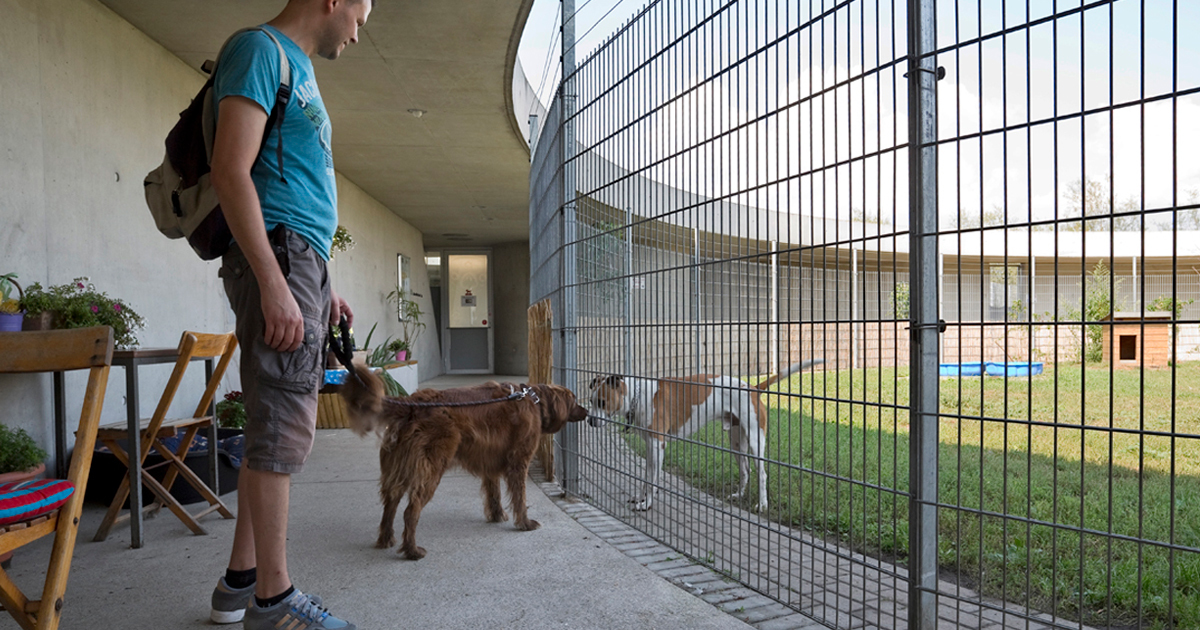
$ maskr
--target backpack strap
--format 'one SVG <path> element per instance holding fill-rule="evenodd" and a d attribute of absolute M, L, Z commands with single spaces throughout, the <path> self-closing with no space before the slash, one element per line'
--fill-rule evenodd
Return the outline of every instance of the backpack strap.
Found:
<path fill-rule="evenodd" d="M 290 65 L 283 47 L 276 37 L 266 29 L 257 27 L 253 30 L 258 30 L 266 34 L 275 44 L 278 50 L 280 58 L 280 72 L 281 82 L 276 94 L 275 104 L 269 117 L 265 128 L 263 140 L 264 146 L 273 124 L 280 130 L 276 151 L 278 167 L 281 182 L 288 183 L 284 174 L 283 165 L 283 141 L 282 126 L 286 113 L 286 109 L 292 93 L 290 70 Z"/>
<path fill-rule="evenodd" d="M 221 56 L 232 39 L 240 34 L 250 31 L 258 31 L 267 35 L 277 47 L 280 63 L 280 84 L 276 94 L 275 102 L 269 115 L 260 144 L 260 154 L 274 126 L 280 131 L 276 154 L 281 182 L 288 184 L 283 170 L 283 142 L 282 125 L 292 92 L 292 84 L 289 60 L 284 49 L 279 41 L 270 31 L 259 26 L 242 28 L 232 34 L 221 47 L 215 62 L 205 64 L 205 69 L 211 74 L 208 80 L 209 86 L 214 81 Z M 204 132 L 209 161 L 211 159 L 212 146 L 215 135 L 215 114 L 217 103 L 212 103 L 213 116 L 204 117 Z"/>

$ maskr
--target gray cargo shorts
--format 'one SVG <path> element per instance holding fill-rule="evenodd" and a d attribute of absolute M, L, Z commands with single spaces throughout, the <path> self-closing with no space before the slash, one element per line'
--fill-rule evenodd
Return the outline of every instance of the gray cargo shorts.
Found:
<path fill-rule="evenodd" d="M 325 260 L 303 239 L 290 230 L 285 230 L 276 249 L 277 259 L 287 253 L 281 266 L 304 319 L 304 340 L 294 352 L 278 352 L 264 342 L 264 323 L 259 285 L 245 256 L 235 243 L 223 257 L 219 273 L 236 318 L 236 333 L 241 350 L 240 373 L 247 418 L 245 429 L 245 462 L 249 469 L 290 474 L 300 472 L 312 448 L 315 435 L 318 393 L 322 381 L 325 361 L 324 353 L 330 308 L 330 286 Z"/>

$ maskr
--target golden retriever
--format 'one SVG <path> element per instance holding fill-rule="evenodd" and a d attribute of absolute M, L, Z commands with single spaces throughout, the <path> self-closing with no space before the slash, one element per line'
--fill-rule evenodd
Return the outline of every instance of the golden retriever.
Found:
<path fill-rule="evenodd" d="M 407 559 L 420 560 L 427 552 L 415 543 L 415 531 L 422 509 L 430 501 L 446 469 L 455 463 L 482 480 L 485 517 L 489 523 L 508 520 L 501 502 L 500 479 L 507 483 L 516 529 L 530 531 L 540 526 L 526 514 L 525 479 L 542 434 L 556 433 L 568 423 L 584 420 L 588 414 L 568 388 L 555 385 L 520 385 L 492 382 L 476 386 L 442 390 L 422 389 L 405 398 L 385 398 L 382 382 L 368 368 L 355 366 L 361 382 L 349 377 L 343 390 L 353 428 L 361 436 L 373 430 L 382 436 L 380 494 L 384 508 L 376 546 L 385 549 L 395 545 L 394 520 L 402 496 L 409 495 L 399 553 Z M 484 401 L 503 398 L 527 386 L 535 396 L 477 406 L 413 406 L 406 403 L 443 403 Z"/>

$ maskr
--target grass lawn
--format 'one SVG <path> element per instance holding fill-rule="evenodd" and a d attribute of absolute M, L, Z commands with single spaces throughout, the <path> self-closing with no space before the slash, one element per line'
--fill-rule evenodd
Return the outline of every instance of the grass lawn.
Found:
<path fill-rule="evenodd" d="M 1172 390 L 1172 370 L 1124 371 L 1061 365 L 1031 379 L 975 377 L 941 379 L 940 474 L 939 560 L 944 568 L 983 593 L 1097 625 L 1156 627 L 1200 628 L 1200 552 L 1200 505 L 1200 438 L 1200 422 L 1200 364 L 1179 365 Z M 859 551 L 905 561 L 908 544 L 908 388 L 907 367 L 801 374 L 782 384 L 778 391 L 793 395 L 767 395 L 771 418 L 768 443 L 769 470 L 772 518 L 840 540 Z M 729 454 L 716 454 L 702 444 L 727 445 L 720 423 L 712 423 L 692 437 L 701 444 L 676 443 L 667 449 L 667 466 L 693 484 L 722 497 L 737 483 L 737 465 Z M 1124 434 L 1109 428 L 1155 431 L 1172 435 Z"/>

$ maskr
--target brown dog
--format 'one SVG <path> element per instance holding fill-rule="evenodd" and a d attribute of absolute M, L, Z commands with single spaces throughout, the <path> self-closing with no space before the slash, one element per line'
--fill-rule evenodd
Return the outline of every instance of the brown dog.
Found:
<path fill-rule="evenodd" d="M 421 389 L 407 398 L 384 398 L 382 382 L 365 367 L 355 366 L 366 387 L 349 377 L 343 390 L 354 430 L 361 435 L 373 430 L 382 436 L 380 493 L 384 508 L 376 547 L 389 548 L 395 544 L 394 519 L 402 496 L 409 495 L 399 553 L 414 561 L 426 556 L 426 550 L 415 544 L 415 530 L 423 507 L 430 501 L 446 469 L 456 463 L 482 480 L 485 517 L 489 523 L 508 520 L 501 501 L 500 478 L 506 480 L 516 527 L 527 532 L 541 525 L 526 514 L 525 479 L 542 434 L 556 433 L 568 422 L 579 422 L 588 416 L 569 389 L 554 385 L 528 385 L 534 396 L 477 406 L 449 407 L 415 407 L 404 403 L 473 402 L 500 399 L 527 386 L 492 382 L 477 386 L 443 390 Z"/>

